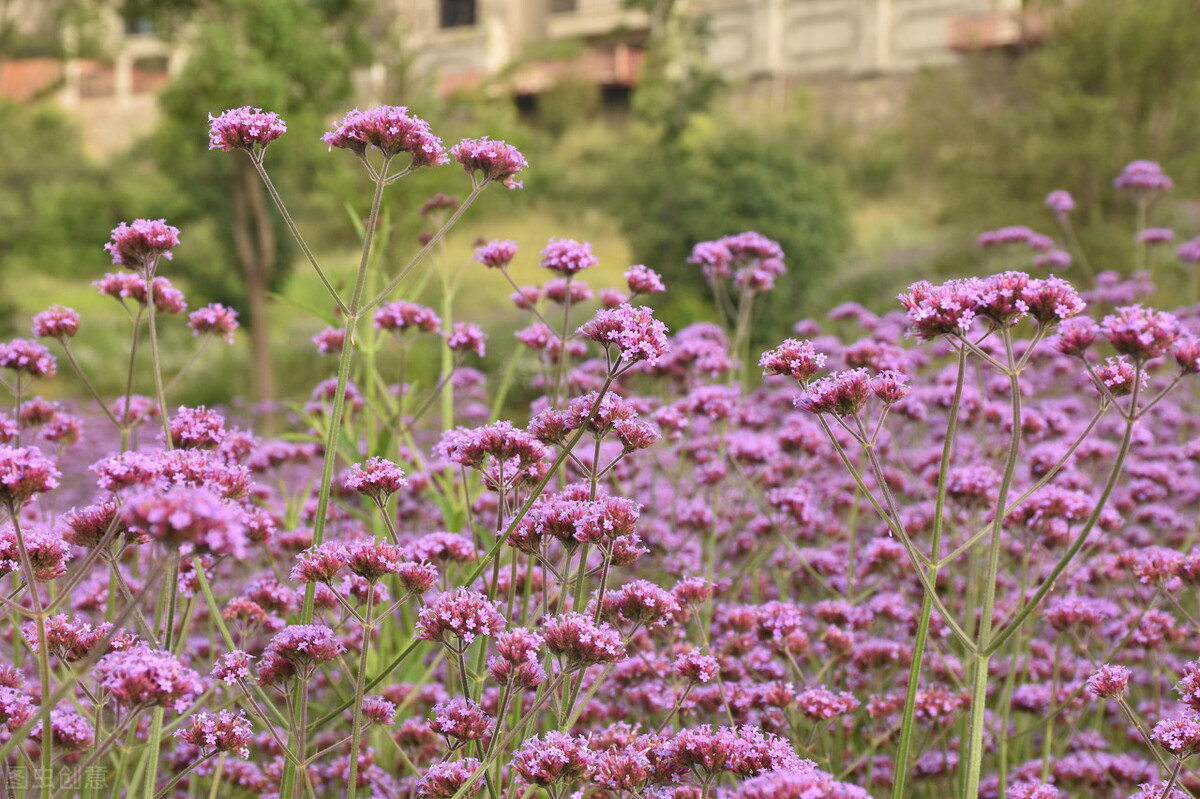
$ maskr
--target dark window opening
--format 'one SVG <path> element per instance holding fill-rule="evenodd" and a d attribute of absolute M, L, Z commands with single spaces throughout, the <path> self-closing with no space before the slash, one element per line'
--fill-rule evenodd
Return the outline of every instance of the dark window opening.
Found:
<path fill-rule="evenodd" d="M 577 10 L 577 0 L 549 0 L 549 7 L 548 9 L 550 13 L 569 13 Z"/>
<path fill-rule="evenodd" d="M 127 0 L 122 7 L 121 11 L 124 33 L 128 35 L 134 35 L 149 34 L 154 32 L 154 26 L 148 3 L 144 0 Z"/>
<path fill-rule="evenodd" d="M 466 27 L 473 26 L 477 23 L 476 15 L 476 0 L 440 0 L 440 28 Z"/>

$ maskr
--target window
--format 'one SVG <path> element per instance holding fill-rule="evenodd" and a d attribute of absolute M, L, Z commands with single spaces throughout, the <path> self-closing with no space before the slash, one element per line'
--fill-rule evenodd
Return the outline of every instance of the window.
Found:
<path fill-rule="evenodd" d="M 473 26 L 477 23 L 476 0 L 440 0 L 440 28 L 466 27 Z"/>
<path fill-rule="evenodd" d="M 154 32 L 154 27 L 152 19 L 149 13 L 149 6 L 145 0 L 127 0 L 122 7 L 121 11 L 124 33 L 128 35 L 135 35 L 150 34 Z"/>
<path fill-rule="evenodd" d="M 549 0 L 549 7 L 548 9 L 550 13 L 569 13 L 577 10 L 577 0 Z"/>

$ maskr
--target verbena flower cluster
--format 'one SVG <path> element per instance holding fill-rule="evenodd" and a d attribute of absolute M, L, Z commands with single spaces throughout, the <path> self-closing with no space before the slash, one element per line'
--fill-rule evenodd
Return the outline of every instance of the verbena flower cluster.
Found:
<path fill-rule="evenodd" d="M 463 267 L 507 294 L 528 325 L 515 334 L 519 370 L 538 399 L 499 418 L 502 382 L 464 364 L 487 353 L 482 328 L 397 293 L 403 274 L 383 275 L 375 298 L 330 296 L 347 314 L 312 340 L 330 371 L 282 438 L 260 437 L 224 409 L 172 405 L 150 318 L 184 311 L 186 298 L 156 271 L 176 253 L 180 232 L 160 219 L 118 224 L 106 249 L 124 271 L 99 278 L 96 289 L 130 309 L 132 344 L 150 337 L 153 374 L 134 371 L 129 395 L 53 403 L 32 392 L 60 363 L 49 347 L 22 337 L 0 344 L 0 366 L 14 403 L 0 414 L 0 570 L 11 628 L 0 670 L 0 766 L 7 776 L 35 767 L 64 786 L 96 780 L 89 795 L 433 797 L 625 797 L 641 799 L 865 799 L 870 796 L 1019 798 L 1192 796 L 1200 792 L 1200 650 L 1194 594 L 1200 583 L 1200 427 L 1193 376 L 1200 372 L 1200 312 L 1149 307 L 1150 276 L 1101 275 L 1091 283 L 1004 267 L 989 275 L 913 283 L 886 313 L 847 303 L 820 320 L 796 320 L 793 337 L 754 348 L 754 300 L 787 274 L 782 247 L 754 231 L 696 244 L 689 262 L 709 279 L 719 320 L 668 330 L 644 301 L 668 288 L 657 270 L 639 264 L 618 272 L 622 284 L 593 290 L 582 277 L 603 272 L 589 243 L 556 237 L 539 250 L 546 283 L 519 287 L 508 272 L 526 245 L 501 238 L 482 245 Z M 462 202 L 440 195 L 426 207 L 429 219 L 457 219 L 491 182 L 514 190 L 528 165 L 515 146 L 480 137 L 446 148 L 427 123 L 401 106 L 349 112 L 322 140 L 357 157 L 379 191 L 416 169 L 459 163 L 472 191 Z M 263 152 L 288 130 L 277 115 L 247 106 L 210 118 L 209 146 L 266 169 Z M 1032 250 L 1032 265 L 1060 248 L 1050 236 L 1015 225 L 982 236 L 994 260 Z M 56 305 L 34 316 L 31 330 L 78 366 L 71 344 L 86 319 Z M 1173 186 L 1158 164 L 1135 161 L 1113 184 L 1145 209 Z M 167 323 L 232 342 L 238 313 L 213 304 Z M 1061 189 L 1047 197 L 1048 211 L 1065 226 L 1076 202 Z M 442 363 L 435 381 L 407 371 L 417 351 Z M 1133 247 L 1174 238 L 1140 230 Z M 355 358 L 364 341 L 379 358 Z"/>

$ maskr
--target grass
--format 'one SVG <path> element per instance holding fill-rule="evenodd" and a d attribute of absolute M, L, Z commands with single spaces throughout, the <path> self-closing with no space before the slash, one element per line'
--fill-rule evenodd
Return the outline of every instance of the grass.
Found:
<path fill-rule="evenodd" d="M 552 235 L 591 241 L 601 264 L 585 277 L 594 288 L 624 285 L 623 273 L 630 263 L 628 246 L 613 223 L 594 210 L 567 217 L 551 207 L 527 207 L 502 220 L 491 218 L 475 224 L 469 214 L 438 250 L 404 282 L 392 296 L 440 308 L 440 292 L 436 269 L 448 269 L 457 284 L 454 319 L 479 323 L 493 335 L 503 336 L 530 322 L 508 300 L 511 290 L 504 279 L 471 259 L 477 236 L 517 240 L 520 250 L 510 272 L 519 284 L 544 282 L 550 275 L 537 267 L 539 253 Z M 129 315 L 116 301 L 99 295 L 90 283 L 109 268 L 99 257 L 94 275 L 73 279 L 39 273 L 11 274 L 5 281 L 17 308 L 18 335 L 29 336 L 26 320 L 54 303 L 74 308 L 82 315 L 81 332 L 71 346 L 93 382 L 107 398 L 123 393 L 129 340 Z M 303 400 L 317 382 L 335 374 L 337 359 L 316 357 L 310 337 L 336 319 L 327 294 L 307 263 L 300 262 L 269 310 L 272 346 L 281 399 Z M 230 404 L 249 393 L 250 346 L 248 336 L 241 330 L 233 347 L 214 340 L 168 398 L 169 404 Z M 192 356 L 197 344 L 182 318 L 161 323 L 167 379 Z M 346 249 L 317 254 L 333 282 L 348 295 L 357 263 L 357 250 Z M 60 356 L 60 378 L 39 384 L 33 389 L 50 398 L 82 395 L 82 389 Z M 195 286 L 189 286 L 186 257 L 165 264 L 160 272 L 189 296 L 189 309 L 199 308 Z M 398 256 L 379 265 L 382 272 L 393 275 L 420 245 L 396 242 L 388 249 Z M 148 353 L 143 346 L 135 378 L 135 393 L 152 394 Z M 418 355 L 414 366 L 433 366 L 433 341 Z M 53 353 L 62 355 L 57 344 L 49 343 Z"/>

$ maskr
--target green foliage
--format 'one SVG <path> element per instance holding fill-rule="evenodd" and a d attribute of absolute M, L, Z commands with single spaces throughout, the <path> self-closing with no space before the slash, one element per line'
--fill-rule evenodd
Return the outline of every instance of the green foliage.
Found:
<path fill-rule="evenodd" d="M 791 128 L 715 126 L 696 126 L 677 144 L 663 144 L 647 136 L 623 137 L 618 146 L 618 164 L 604 193 L 629 240 L 635 257 L 665 275 L 671 289 L 663 307 L 663 317 L 675 328 L 703 314 L 696 297 L 709 294 L 697 267 L 685 263 L 694 243 L 753 229 L 780 242 L 786 252 L 789 269 L 760 310 L 756 339 L 768 340 L 789 329 L 798 301 L 834 269 L 848 238 L 848 224 L 838 185 L 830 170 L 805 156 L 801 137 Z"/>
<path fill-rule="evenodd" d="M 194 261 L 194 276 L 207 298 L 245 307 L 244 288 L 233 254 L 230 193 L 239 154 L 210 153 L 207 149 L 207 115 L 250 104 L 279 113 L 289 124 L 289 134 L 272 148 L 267 158 L 287 198 L 314 198 L 312 176 L 322 169 L 348 168 L 350 164 L 331 164 L 318 138 L 328 127 L 328 117 L 342 106 L 350 94 L 350 71 L 368 55 L 353 23 L 362 5 L 358 0 L 224 0 L 203 4 L 179 0 L 159 7 L 161 24 L 190 22 L 179 34 L 186 35 L 190 56 L 184 68 L 161 95 L 162 118 L 150 147 L 156 158 L 190 202 L 176 222 L 212 235 L 209 258 Z M 292 213 L 342 224 L 341 198 L 324 198 L 309 202 L 302 199 Z M 275 235 L 281 266 L 288 264 L 289 238 L 278 220 Z M 272 285 L 278 285 L 287 275 L 283 267 L 272 274 Z"/>
<path fill-rule="evenodd" d="M 1200 128 L 1200 48 L 1196 48 L 1196 0 L 1092 0 L 1064 10 L 1041 48 L 1018 58 L 998 53 L 969 59 L 965 69 L 925 74 L 915 86 L 906 125 L 911 157 L 935 180 L 934 187 L 946 199 L 943 219 L 969 235 L 986 228 L 1044 220 L 1042 228 L 1053 232 L 1053 219 L 1040 205 L 1047 191 L 1061 187 L 1072 192 L 1081 206 L 1077 221 L 1097 268 L 1130 269 L 1130 203 L 1112 192 L 1111 181 L 1125 163 L 1140 158 L 1160 161 L 1180 185 L 1200 186 L 1200 153 L 1195 146 L 1195 131 Z M 1167 224 L 1174 220 L 1155 217 L 1151 224 Z"/>
<path fill-rule="evenodd" d="M 588 119 L 594 114 L 601 102 L 601 92 L 596 83 L 581 75 L 568 75 L 560 79 L 538 97 L 537 116 L 538 123 L 553 136 L 560 136 L 572 126 Z"/>
<path fill-rule="evenodd" d="M 100 276 L 110 260 L 101 247 L 118 221 L 137 216 L 171 216 L 181 205 L 179 196 L 168 191 L 166 182 L 143 165 L 121 160 L 103 166 L 92 163 L 83 151 L 77 130 L 60 110 L 48 103 L 19 103 L 0 100 L 0 182 L 5 188 L 0 197 L 0 277 L 23 274 L 38 274 L 83 281 Z M 6 317 L 12 307 L 6 303 L 0 314 Z"/>

